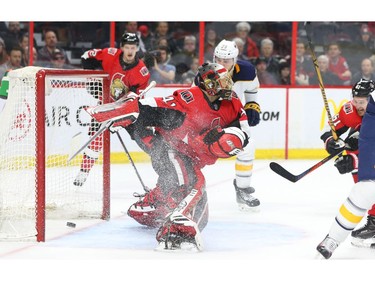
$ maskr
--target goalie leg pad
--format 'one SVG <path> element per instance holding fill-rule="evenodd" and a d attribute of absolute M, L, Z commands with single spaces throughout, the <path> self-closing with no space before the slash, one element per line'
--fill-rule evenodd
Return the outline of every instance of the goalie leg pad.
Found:
<path fill-rule="evenodd" d="M 114 122 L 114 125 L 126 127 L 128 125 L 135 122 L 139 115 L 139 110 L 138 99 L 132 97 L 128 98 L 122 98 L 115 102 L 86 108 L 87 113 L 100 123 L 110 121 Z"/>

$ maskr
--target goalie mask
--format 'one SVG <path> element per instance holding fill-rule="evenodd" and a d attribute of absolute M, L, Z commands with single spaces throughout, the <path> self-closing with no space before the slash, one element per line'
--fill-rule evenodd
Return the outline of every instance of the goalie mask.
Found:
<path fill-rule="evenodd" d="M 375 88 L 375 84 L 374 81 L 370 80 L 362 79 L 354 85 L 352 89 L 352 96 L 355 97 L 369 97 L 369 95 L 373 92 Z"/>
<path fill-rule="evenodd" d="M 226 68 L 219 64 L 215 63 L 205 63 L 198 68 L 198 86 L 210 96 L 219 96 L 219 98 L 224 99 L 230 100 L 232 95 L 232 90 L 233 82 Z"/>

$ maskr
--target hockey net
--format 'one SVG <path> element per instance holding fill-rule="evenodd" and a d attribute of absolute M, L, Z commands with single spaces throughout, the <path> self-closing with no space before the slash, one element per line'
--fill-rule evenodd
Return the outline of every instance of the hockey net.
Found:
<path fill-rule="evenodd" d="M 109 134 L 105 131 L 96 141 L 100 151 L 99 158 L 91 171 L 87 180 L 83 186 L 75 186 L 73 182 L 80 168 L 82 153 L 68 163 L 69 156 L 76 152 L 90 137 L 88 131 L 94 127 L 90 116 L 85 112 L 84 107 L 108 101 L 109 80 L 108 75 L 101 71 L 79 70 L 62 70 L 33 67 L 27 67 L 9 72 L 9 83 L 8 98 L 4 108 L 0 115 L 0 239 L 27 240 L 45 241 L 46 229 L 49 219 L 109 219 L 110 212 L 109 187 Z"/>

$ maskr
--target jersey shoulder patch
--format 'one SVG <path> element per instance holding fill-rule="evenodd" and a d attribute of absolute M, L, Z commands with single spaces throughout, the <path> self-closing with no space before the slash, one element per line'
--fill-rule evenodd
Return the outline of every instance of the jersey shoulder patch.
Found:
<path fill-rule="evenodd" d="M 147 67 L 145 66 L 143 66 L 140 70 L 141 75 L 143 76 L 147 76 L 149 73 L 149 71 Z"/>
<path fill-rule="evenodd" d="M 343 105 L 343 112 L 346 114 L 350 114 L 354 112 L 354 107 L 352 103 L 351 102 L 347 102 L 347 103 Z"/>
<path fill-rule="evenodd" d="M 184 90 L 186 91 L 181 91 L 180 93 L 181 99 L 187 103 L 187 104 L 193 101 L 194 101 L 194 95 L 188 90 Z"/>
<path fill-rule="evenodd" d="M 118 49 L 116 48 L 108 48 L 107 51 L 108 49 L 107 53 L 111 55 L 115 55 L 116 54 Z"/>

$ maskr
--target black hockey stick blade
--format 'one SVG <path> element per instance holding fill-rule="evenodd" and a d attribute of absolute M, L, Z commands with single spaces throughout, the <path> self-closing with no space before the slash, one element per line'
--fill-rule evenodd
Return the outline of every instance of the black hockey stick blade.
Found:
<path fill-rule="evenodd" d="M 294 183 L 298 181 L 321 166 L 328 161 L 336 156 L 337 156 L 341 154 L 343 150 L 341 150 L 334 154 L 329 155 L 300 174 L 296 175 L 293 174 L 288 171 L 279 164 L 275 162 L 271 162 L 269 166 L 270 166 L 271 170 L 282 177 Z"/>

